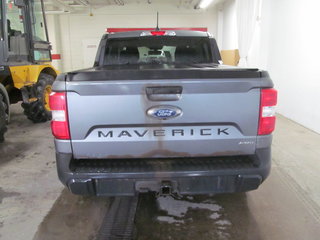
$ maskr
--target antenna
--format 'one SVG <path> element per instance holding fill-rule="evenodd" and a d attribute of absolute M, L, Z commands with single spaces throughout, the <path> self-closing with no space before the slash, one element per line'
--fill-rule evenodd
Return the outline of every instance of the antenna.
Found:
<path fill-rule="evenodd" d="M 158 24 L 159 22 L 159 12 L 157 12 L 157 22 L 156 31 L 159 31 L 160 29 Z"/>

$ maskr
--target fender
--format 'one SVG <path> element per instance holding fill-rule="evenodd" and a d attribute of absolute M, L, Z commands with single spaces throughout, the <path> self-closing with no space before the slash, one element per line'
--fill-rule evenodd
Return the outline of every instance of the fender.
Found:
<path fill-rule="evenodd" d="M 42 65 L 28 65 L 16 66 L 12 66 L 8 67 L 10 68 L 11 75 L 14 85 L 15 88 L 20 89 L 26 86 L 30 86 L 36 83 L 38 80 L 40 73 L 44 72 L 54 76 L 55 78 L 60 72 L 54 68 L 51 64 L 44 64 Z"/>

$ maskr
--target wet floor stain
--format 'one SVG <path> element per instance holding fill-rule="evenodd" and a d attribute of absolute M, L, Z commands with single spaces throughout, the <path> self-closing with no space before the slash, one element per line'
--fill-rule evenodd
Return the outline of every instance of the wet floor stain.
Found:
<path fill-rule="evenodd" d="M 257 240 L 261 239 L 257 230 L 258 228 L 250 215 L 247 205 L 247 201 L 246 194 L 236 194 L 213 196 L 191 196 L 180 198 L 175 198 L 171 196 L 156 197 L 154 193 L 147 193 L 139 195 L 139 201 L 135 219 L 135 240 L 155 240 L 170 239 L 181 240 L 192 239 L 201 236 L 202 240 L 210 239 L 221 240 L 236 239 Z M 113 198 L 87 197 L 77 196 L 72 194 L 66 189 L 65 189 L 41 224 L 33 240 L 55 240 L 66 239 L 89 240 L 95 239 L 99 228 Z"/>
<path fill-rule="evenodd" d="M 279 183 L 279 179 L 276 174 L 270 181 L 257 191 L 246 193 L 224 194 L 212 196 L 188 196 L 180 198 L 169 196 L 158 197 L 151 193 L 140 194 L 135 220 L 134 240 L 194 240 L 199 238 L 205 240 L 302 240 L 300 239 L 318 240 L 320 232 L 319 225 L 312 217 L 301 203 L 286 187 Z M 113 198 L 89 197 L 82 197 L 71 194 L 68 190 L 64 190 L 40 226 L 33 240 L 56 240 L 64 239 L 91 240 L 95 239 L 99 228 Z"/>
<path fill-rule="evenodd" d="M 109 198 L 89 197 L 78 196 L 71 194 L 66 188 L 57 200 L 48 214 L 40 225 L 36 234 L 35 235 L 33 240 L 70 240 L 74 239 L 81 240 L 91 240 L 95 239 L 100 225 L 108 207 L 110 200 Z"/>
<path fill-rule="evenodd" d="M 135 240 L 146 240 L 152 239 L 156 240 L 173 239 L 177 240 L 188 239 L 193 239 L 201 237 L 202 240 L 209 239 L 221 240 L 234 239 L 240 240 L 243 239 L 253 239 L 257 240 L 261 239 L 258 229 L 250 214 L 247 204 L 246 194 L 228 194 L 216 196 L 204 196 L 184 197 L 179 199 L 169 196 L 156 198 L 153 194 L 143 194 L 140 198 L 136 219 L 136 233 Z"/>
<path fill-rule="evenodd" d="M 3 163 L 4 164 L 13 160 L 17 161 L 17 162 L 21 161 L 25 158 L 25 154 L 24 153 L 28 150 L 32 148 L 33 144 L 31 141 L 12 142 L 8 139 L 5 140 L 7 141 L 1 144 L 0 145 L 0 167 Z"/>
<path fill-rule="evenodd" d="M 320 235 L 319 224 L 306 207 L 297 196 L 287 185 L 283 184 L 277 170 L 273 170 L 273 175 L 258 190 L 246 193 L 224 194 L 212 196 L 188 196 L 180 198 L 169 196 L 158 197 L 151 193 L 140 194 L 135 220 L 134 240 L 194 240 L 200 238 L 204 240 L 297 240 L 305 239 L 318 240 Z M 65 189 L 55 203 L 39 227 L 33 240 L 56 240 L 64 239 L 91 240 L 95 239 L 103 219 L 113 198 L 89 197 L 75 196 Z"/>
<path fill-rule="evenodd" d="M 0 166 L 13 161 L 19 162 L 24 160 L 26 152 L 32 150 L 38 142 L 40 138 L 51 138 L 49 126 L 49 122 L 43 123 L 39 123 L 35 124 L 31 121 L 22 113 L 23 111 L 19 103 L 11 105 L 11 118 L 10 123 L 8 126 L 8 131 L 5 135 L 5 141 L 2 143 L 0 143 Z M 49 133 L 46 135 L 42 133 Z"/>
<path fill-rule="evenodd" d="M 21 195 L 20 193 L 16 192 L 8 192 L 4 191 L 0 186 L 0 204 L 2 203 L 4 198 L 8 198 L 17 196 Z M 1 227 L 1 223 L 0 225 Z"/>

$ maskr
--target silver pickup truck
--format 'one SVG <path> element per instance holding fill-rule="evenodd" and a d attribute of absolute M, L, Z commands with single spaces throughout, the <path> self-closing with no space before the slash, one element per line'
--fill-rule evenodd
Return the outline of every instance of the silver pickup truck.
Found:
<path fill-rule="evenodd" d="M 219 64 L 221 59 L 215 39 L 205 32 L 187 31 L 156 31 L 137 31 L 112 34 L 107 34 L 102 37 L 93 68 L 61 74 L 54 83 L 50 101 L 53 119 L 51 124 L 55 142 L 58 174 L 60 179 L 74 194 L 116 196 L 133 195 L 138 192 L 154 191 L 163 194 L 177 193 L 182 195 L 222 193 L 255 190 L 266 178 L 270 172 L 272 132 L 275 126 L 275 107 L 277 100 L 277 93 L 267 72 L 252 68 L 238 68 Z"/>

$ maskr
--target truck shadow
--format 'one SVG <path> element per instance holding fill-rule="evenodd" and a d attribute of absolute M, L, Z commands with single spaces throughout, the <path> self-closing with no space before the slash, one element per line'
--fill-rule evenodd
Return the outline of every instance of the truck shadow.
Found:
<path fill-rule="evenodd" d="M 193 239 L 201 237 L 202 240 L 211 239 L 226 240 L 230 239 L 245 240 L 260 240 L 259 230 L 254 217 L 249 211 L 246 194 L 227 194 L 212 196 L 207 196 L 185 197 L 178 199 L 169 196 L 156 198 L 155 194 L 148 193 L 140 195 L 135 221 L 135 240 L 160 240 L 164 239 L 183 240 Z M 98 231 L 112 199 L 105 197 L 85 197 L 73 195 L 66 188 L 55 203 L 52 208 L 38 228 L 33 240 L 55 240 L 66 239 L 91 240 L 95 239 Z"/>

